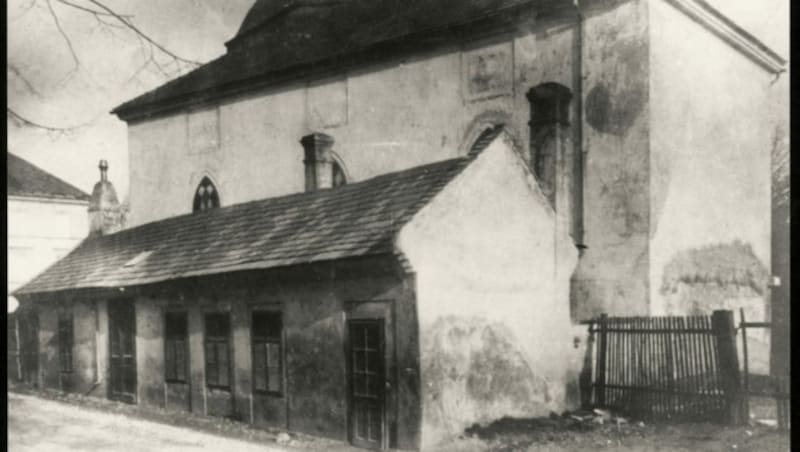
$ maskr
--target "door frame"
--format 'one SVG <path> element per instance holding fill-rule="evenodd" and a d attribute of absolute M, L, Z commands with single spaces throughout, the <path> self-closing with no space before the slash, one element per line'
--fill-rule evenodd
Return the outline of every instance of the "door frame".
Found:
<path fill-rule="evenodd" d="M 137 346 L 136 342 L 137 336 L 136 308 L 135 299 L 125 298 L 123 299 L 111 299 L 107 301 L 108 324 L 108 365 L 109 375 L 107 387 L 107 399 L 133 404 L 138 404 L 138 375 Z M 116 316 L 112 312 L 120 309 L 121 304 L 129 304 L 132 314 L 131 318 L 132 326 L 132 345 L 133 367 L 133 393 L 129 394 L 123 393 L 115 393 L 113 385 L 113 377 L 112 342 L 114 327 L 112 319 Z"/>
<path fill-rule="evenodd" d="M 373 448 L 372 443 L 362 443 L 354 437 L 354 398 L 353 394 L 352 355 L 350 336 L 350 326 L 356 324 L 377 324 L 379 328 L 379 334 L 380 342 L 379 353 L 382 359 L 384 385 L 388 377 L 387 373 L 388 371 L 386 364 L 386 322 L 384 317 L 359 317 L 345 319 L 345 337 L 344 343 L 346 368 L 347 390 L 347 432 L 348 442 L 353 445 L 358 447 Z M 382 385 L 381 397 L 380 401 L 381 407 L 381 437 L 379 449 L 384 450 L 388 448 L 389 431 L 387 407 L 387 393 L 386 388 Z"/>

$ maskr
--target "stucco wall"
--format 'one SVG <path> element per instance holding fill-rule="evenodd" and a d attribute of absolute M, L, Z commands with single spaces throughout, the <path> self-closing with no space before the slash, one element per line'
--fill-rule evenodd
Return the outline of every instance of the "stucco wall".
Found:
<path fill-rule="evenodd" d="M 448 158 L 465 151 L 484 123 L 506 122 L 521 144 L 527 143 L 529 108 L 525 93 L 539 83 L 553 81 L 572 86 L 572 30 L 565 22 L 541 22 L 521 23 L 515 32 L 447 49 L 340 73 L 327 79 L 282 86 L 243 97 L 225 100 L 198 112 L 178 114 L 129 125 L 129 151 L 131 178 L 129 225 L 135 225 L 191 211 L 193 191 L 206 173 L 217 184 L 223 205 L 302 191 L 304 180 L 300 137 L 319 130 L 335 137 L 334 151 L 341 157 L 351 180 L 361 180 L 375 175 Z M 481 59 L 503 63 L 479 66 Z"/>
<path fill-rule="evenodd" d="M 610 315 L 641 315 L 647 313 L 648 284 L 649 176 L 649 138 L 650 130 L 648 77 L 653 71 L 648 62 L 648 1 L 628 1 L 581 2 L 584 6 L 582 73 L 583 81 L 584 223 L 585 233 L 583 241 L 586 246 L 573 282 L 572 297 L 573 315 L 576 320 L 585 320 L 604 312 Z"/>
<path fill-rule="evenodd" d="M 486 423 L 504 416 L 534 416 L 564 409 L 567 380 L 576 377 L 580 359 L 573 348 L 570 330 L 568 281 L 577 259 L 577 252 L 566 235 L 556 236 L 554 214 L 522 160 L 504 137 L 495 141 L 401 230 L 397 244 L 408 258 L 417 276 L 420 335 L 423 427 L 422 446 L 434 450 L 439 442 L 454 438 L 474 423 Z"/>
<path fill-rule="evenodd" d="M 54 262 L 68 253 L 84 238 L 88 235 L 88 205 L 84 202 L 56 201 L 44 199 L 9 197 L 7 204 L 8 212 L 7 224 L 8 228 L 8 291 L 10 292 L 27 282 Z"/>
<path fill-rule="evenodd" d="M 651 145 L 652 201 L 650 211 L 651 220 L 650 287 L 653 314 L 707 313 L 714 309 L 734 309 L 745 308 L 748 321 L 768 320 L 767 287 L 770 263 L 770 163 L 776 123 L 772 118 L 770 96 L 773 76 L 736 50 L 684 15 L 667 2 L 652 2 L 651 9 Z M 766 350 L 767 331 L 754 330 L 751 337 L 762 344 L 750 344 Z M 766 371 L 766 355 L 754 354 L 756 371 Z"/>
<path fill-rule="evenodd" d="M 348 318 L 381 317 L 386 319 L 386 375 L 391 388 L 387 394 L 386 409 L 389 444 L 406 449 L 418 448 L 419 432 L 418 345 L 416 341 L 416 319 L 413 282 L 403 277 L 377 273 L 363 274 L 329 269 L 294 271 L 277 276 L 263 276 L 244 284 L 235 283 L 222 276 L 211 286 L 201 283 L 182 284 L 141 295 L 136 298 L 138 403 L 147 406 L 219 416 L 228 416 L 259 426 L 270 427 L 347 440 L 348 387 L 344 345 L 345 322 Z M 251 312 L 256 309 L 277 310 L 283 313 L 285 347 L 284 394 L 279 396 L 252 393 Z M 231 313 L 232 382 L 230 391 L 208 389 L 205 382 L 204 315 L 211 312 Z M 190 379 L 189 384 L 165 384 L 163 327 L 164 315 L 168 309 L 188 312 Z M 373 264 L 373 268 L 385 268 L 385 264 Z"/>

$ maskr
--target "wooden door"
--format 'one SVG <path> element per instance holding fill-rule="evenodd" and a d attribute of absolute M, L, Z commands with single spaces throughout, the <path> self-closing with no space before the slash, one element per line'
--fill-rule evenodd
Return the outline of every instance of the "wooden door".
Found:
<path fill-rule="evenodd" d="M 374 448 L 384 448 L 386 444 L 385 399 L 385 383 L 384 327 L 382 319 L 348 321 L 349 338 L 348 347 L 349 387 L 349 430 L 351 442 L 356 446 Z"/>
<path fill-rule="evenodd" d="M 135 342 L 135 309 L 132 301 L 110 300 L 109 305 L 110 368 L 109 398 L 115 400 L 131 403 L 136 403 L 136 365 Z"/>
<path fill-rule="evenodd" d="M 20 362 L 22 374 L 21 377 L 24 382 L 33 386 L 38 386 L 39 340 L 38 338 L 39 332 L 38 312 L 34 312 L 24 313 L 18 317 Z"/>

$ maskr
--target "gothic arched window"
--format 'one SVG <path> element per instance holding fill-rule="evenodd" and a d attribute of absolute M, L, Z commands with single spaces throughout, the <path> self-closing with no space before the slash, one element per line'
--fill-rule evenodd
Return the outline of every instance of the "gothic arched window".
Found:
<path fill-rule="evenodd" d="M 218 207 L 220 205 L 218 193 L 215 186 L 208 177 L 204 177 L 199 184 L 195 192 L 193 204 L 193 212 L 196 212 Z"/>

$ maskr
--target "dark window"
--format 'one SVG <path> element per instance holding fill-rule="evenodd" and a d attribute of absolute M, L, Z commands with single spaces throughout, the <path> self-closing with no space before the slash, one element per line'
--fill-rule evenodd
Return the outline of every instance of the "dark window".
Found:
<path fill-rule="evenodd" d="M 252 319 L 252 339 L 253 361 L 254 383 L 256 391 L 277 394 L 282 394 L 282 318 L 279 312 L 253 312 Z"/>
<path fill-rule="evenodd" d="M 344 185 L 347 183 L 345 174 L 341 166 L 337 162 L 333 162 L 332 167 L 332 187 L 336 187 Z"/>
<path fill-rule="evenodd" d="M 230 388 L 230 359 L 229 346 L 230 322 L 228 314 L 224 313 L 216 313 L 214 314 L 207 314 L 205 318 L 205 347 L 206 369 L 206 379 L 208 387 L 214 387 L 226 389 Z"/>
<path fill-rule="evenodd" d="M 208 177 L 204 177 L 198 186 L 195 192 L 193 204 L 193 212 L 196 212 L 218 207 L 220 205 L 218 193 L 215 186 Z"/>
<path fill-rule="evenodd" d="M 174 382 L 185 383 L 187 380 L 187 341 L 188 337 L 187 320 L 187 314 L 183 312 L 170 312 L 166 314 L 165 323 L 165 377 L 167 382 Z"/>
<path fill-rule="evenodd" d="M 544 83 L 530 90 L 527 95 L 531 109 L 529 127 L 530 125 L 530 139 L 531 165 L 543 192 L 547 197 L 553 207 L 555 205 L 556 177 L 556 161 L 560 151 L 559 129 L 568 127 L 569 105 L 571 94 L 568 88 L 555 83 Z"/>
<path fill-rule="evenodd" d="M 71 315 L 65 314 L 59 315 L 58 324 L 58 348 L 60 367 L 61 372 L 72 372 L 73 368 L 73 320 Z"/>

